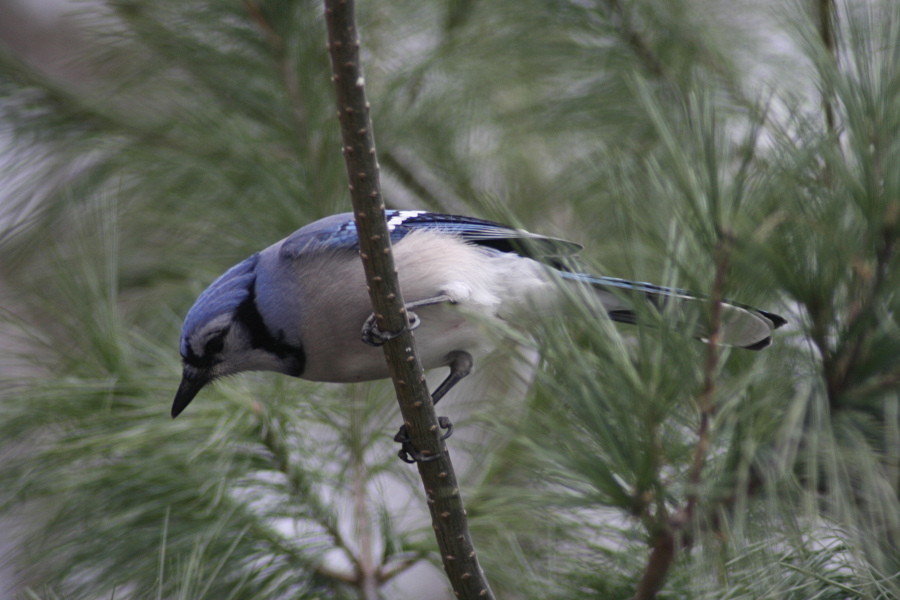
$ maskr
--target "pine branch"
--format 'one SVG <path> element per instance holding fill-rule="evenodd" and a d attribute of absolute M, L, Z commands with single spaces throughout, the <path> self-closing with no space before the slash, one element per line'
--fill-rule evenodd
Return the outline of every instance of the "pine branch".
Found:
<path fill-rule="evenodd" d="M 844 342 L 836 349 L 832 349 L 824 335 L 813 336 L 813 340 L 821 353 L 826 384 L 826 391 L 830 406 L 836 409 L 841 408 L 840 398 L 851 386 L 851 380 L 865 359 L 864 350 L 876 328 L 872 321 L 877 318 L 877 300 L 884 292 L 884 286 L 890 273 L 890 266 L 896 253 L 896 231 L 898 211 L 896 206 L 889 208 L 875 251 L 875 265 L 872 273 L 859 274 L 856 292 L 857 297 L 848 311 L 845 328 L 847 333 Z M 824 326 L 819 326 L 816 331 L 825 331 Z"/>
<path fill-rule="evenodd" d="M 648 563 L 633 600 L 651 600 L 655 599 L 664 582 L 675 556 L 675 538 L 670 530 L 664 529 L 655 536 L 653 542 L 653 547 Z"/>
<path fill-rule="evenodd" d="M 302 143 L 307 144 L 309 140 L 309 135 L 307 111 L 301 92 L 295 65 L 289 58 L 283 38 L 277 33 L 269 20 L 252 0 L 242 0 L 252 19 L 261 31 L 271 47 L 279 69 L 279 73 L 286 91 L 293 115 L 295 128 Z"/>
<path fill-rule="evenodd" d="M 353 483 L 352 488 L 358 550 L 359 554 L 357 565 L 357 576 L 359 580 L 359 594 L 361 600 L 379 600 L 377 575 L 378 567 L 375 563 L 373 552 L 373 543 L 371 522 L 368 512 L 368 498 L 366 486 L 368 479 L 363 453 L 354 451 L 353 462 Z"/>
<path fill-rule="evenodd" d="M 651 74 L 671 84 L 670 79 L 661 59 L 654 51 L 649 43 L 634 24 L 627 8 L 618 0 L 607 0 L 607 4 L 618 20 L 619 29 L 623 39 L 631 49 L 639 60 Z"/>
<path fill-rule="evenodd" d="M 406 553 L 407 557 L 403 558 L 394 557 L 394 561 L 382 566 L 376 574 L 379 584 L 382 584 L 401 574 L 416 564 L 426 556 L 426 553 L 415 552 L 410 553 Z"/>
<path fill-rule="evenodd" d="M 446 186 L 423 175 L 417 167 L 408 157 L 390 149 L 380 151 L 381 161 L 397 178 L 400 182 L 404 186 L 417 197 L 424 200 L 427 206 L 435 207 L 443 211 L 452 212 L 466 209 L 465 203 L 446 189 Z"/>
<path fill-rule="evenodd" d="M 685 510 L 686 522 L 692 522 L 698 496 L 698 488 L 701 482 L 702 471 L 709 449 L 709 423 L 715 409 L 713 399 L 716 383 L 715 377 L 719 362 L 719 339 L 721 331 L 722 303 L 729 260 L 727 246 L 721 234 L 716 249 L 716 267 L 713 287 L 711 324 L 707 344 L 707 355 L 704 367 L 704 383 L 699 402 L 700 414 L 700 424 L 698 429 L 696 446 L 689 475 L 690 490 Z"/>
<path fill-rule="evenodd" d="M 371 300 L 379 328 L 386 332 L 398 332 L 397 337 L 387 341 L 383 346 L 406 427 L 415 447 L 426 456 L 438 456 L 438 460 L 417 463 L 426 493 L 443 565 L 458 598 L 494 598 L 489 585 L 477 560 L 455 474 L 446 449 L 440 439 L 440 431 L 425 380 L 423 368 L 415 352 L 415 346 L 394 263 L 381 193 L 373 132 L 365 94 L 353 0 L 325 0 L 325 11 L 329 50 L 348 175 L 362 259 Z"/>
<path fill-rule="evenodd" d="M 709 424 L 714 411 L 713 396 L 716 385 L 715 375 L 719 364 L 719 352 L 718 341 L 720 334 L 723 293 L 728 264 L 728 256 L 721 241 L 716 249 L 716 269 L 712 299 L 713 303 L 710 330 L 707 343 L 707 355 L 704 367 L 704 384 L 699 398 L 700 422 L 697 433 L 697 441 L 688 477 L 689 489 L 684 509 L 671 516 L 661 509 L 658 518 L 660 522 L 651 522 L 650 527 L 658 529 L 652 536 L 652 551 L 633 600 L 654 600 L 663 584 L 676 556 L 676 535 L 684 548 L 692 546 L 693 536 L 685 528 L 694 522 L 693 516 L 699 497 L 698 490 L 701 483 L 702 472 L 709 450 Z"/>
<path fill-rule="evenodd" d="M 834 0 L 818 0 L 819 33 L 823 44 L 829 56 L 836 61 L 835 23 L 834 22 L 836 18 Z M 823 94 L 823 109 L 825 114 L 826 126 L 828 134 L 832 137 L 836 135 L 836 120 L 835 111 L 831 95 L 832 92 L 830 84 Z"/>
<path fill-rule="evenodd" d="M 312 518 L 322 527 L 331 538 L 336 548 L 340 549 L 351 562 L 357 574 L 362 571 L 359 559 L 341 533 L 333 518 L 302 473 L 291 465 L 289 453 L 282 437 L 276 430 L 275 426 L 259 410 L 258 415 L 260 419 L 260 440 L 269 453 L 272 467 L 286 477 L 289 492 L 299 498 L 312 514 Z M 356 577 L 330 569 L 322 565 L 316 565 L 315 569 L 326 577 L 347 583 L 355 583 Z"/>

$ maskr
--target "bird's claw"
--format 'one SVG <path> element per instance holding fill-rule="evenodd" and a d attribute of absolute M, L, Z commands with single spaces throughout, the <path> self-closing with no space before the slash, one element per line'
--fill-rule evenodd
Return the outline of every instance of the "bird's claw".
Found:
<path fill-rule="evenodd" d="M 397 332 L 384 332 L 378 327 L 376 314 L 372 313 L 365 322 L 361 332 L 361 340 L 368 345 L 377 347 L 383 345 L 387 342 L 400 336 L 406 331 L 406 327 Z M 411 311 L 407 311 L 409 320 L 409 331 L 416 329 L 421 323 L 420 317 Z"/>
<path fill-rule="evenodd" d="M 431 462 L 438 459 L 441 455 L 426 456 L 414 448 L 406 426 L 402 425 L 393 440 L 401 444 L 401 448 L 398 453 L 400 459 L 409 464 L 413 464 L 417 462 Z M 447 431 L 441 437 L 441 441 L 445 440 L 451 436 L 453 431 L 453 426 L 448 417 L 442 416 L 437 419 L 440 428 Z"/>
<path fill-rule="evenodd" d="M 438 421 L 440 428 L 446 430 L 446 433 L 441 436 L 441 442 L 447 439 L 453 434 L 453 425 L 449 418 L 445 416 L 439 416 Z"/>

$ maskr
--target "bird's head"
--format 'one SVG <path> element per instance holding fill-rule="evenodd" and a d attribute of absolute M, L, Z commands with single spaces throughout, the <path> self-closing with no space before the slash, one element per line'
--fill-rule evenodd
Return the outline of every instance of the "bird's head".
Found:
<path fill-rule="evenodd" d="M 201 294 L 187 315 L 181 332 L 180 349 L 183 362 L 183 376 L 172 406 L 172 417 L 177 417 L 206 385 L 221 377 L 245 371 L 267 370 L 298 376 L 303 372 L 304 357 L 301 345 L 289 345 L 271 333 L 259 311 L 256 302 L 256 269 L 260 255 L 255 255 L 225 272 Z"/>

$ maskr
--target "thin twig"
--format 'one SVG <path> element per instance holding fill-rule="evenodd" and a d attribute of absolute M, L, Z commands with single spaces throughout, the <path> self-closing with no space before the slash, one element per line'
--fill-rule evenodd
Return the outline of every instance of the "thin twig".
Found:
<path fill-rule="evenodd" d="M 360 57 L 360 43 L 357 32 L 353 0 L 325 0 L 325 14 L 328 33 L 328 44 L 347 169 L 362 260 L 369 292 L 379 329 L 398 335 L 383 346 L 405 425 L 416 449 L 425 456 L 438 456 L 436 460 L 418 463 L 444 568 L 457 597 L 467 599 L 492 599 L 493 594 L 477 560 L 455 474 L 446 447 L 441 441 L 437 420 L 427 387 L 422 366 L 415 351 L 415 344 L 398 281 L 379 183 L 379 170 Z"/>
<path fill-rule="evenodd" d="M 334 545 L 344 553 L 354 566 L 355 571 L 360 572 L 359 559 L 344 538 L 339 529 L 333 520 L 333 516 L 324 507 L 321 501 L 308 484 L 302 474 L 291 463 L 287 448 L 282 438 L 273 426 L 263 414 L 259 411 L 260 423 L 260 437 L 261 441 L 270 454 L 272 466 L 286 477 L 289 491 L 293 495 L 302 497 L 304 503 L 312 512 L 311 518 L 320 525 L 332 539 Z M 328 570 L 324 568 L 316 568 L 324 575 L 343 581 L 353 581 L 354 577 L 345 574 Z"/>
<path fill-rule="evenodd" d="M 375 564 L 373 553 L 373 542 L 371 521 L 368 509 L 368 496 L 367 491 L 368 475 L 364 459 L 364 452 L 360 449 L 355 449 L 353 459 L 353 487 L 354 507 L 357 537 L 357 544 L 359 548 L 358 573 L 359 585 L 358 591 L 360 600 L 379 600 L 377 573 L 378 568 Z"/>
<path fill-rule="evenodd" d="M 835 24 L 835 8 L 833 0 L 819 0 L 818 4 L 819 28 L 819 32 L 823 44 L 830 57 L 836 61 Z M 832 91 L 829 86 L 823 94 L 823 106 L 828 134 L 832 137 L 836 135 L 836 119 L 835 112 L 831 96 Z"/>
<path fill-rule="evenodd" d="M 689 475 L 689 490 L 685 511 L 687 523 L 692 521 L 697 500 L 702 473 L 709 447 L 709 432 L 710 420 L 715 409 L 713 401 L 720 352 L 719 345 L 724 287 L 729 261 L 726 243 L 720 238 L 715 250 L 716 257 L 715 274 L 712 297 L 712 312 L 710 321 L 710 333 L 708 337 L 706 362 L 704 368 L 704 382 L 699 400 L 700 420 L 697 436 L 697 442 Z"/>
<path fill-rule="evenodd" d="M 303 477 L 291 464 L 287 448 L 282 438 L 264 415 L 261 408 L 256 411 L 260 421 L 260 440 L 269 453 L 272 466 L 286 477 L 290 494 L 303 497 L 303 504 L 312 511 L 311 518 L 321 526 L 331 538 L 336 548 L 341 550 L 354 566 L 354 572 L 346 572 L 330 568 L 321 561 L 315 562 L 310 561 L 292 547 L 286 544 L 282 538 L 264 525 L 257 522 L 254 529 L 256 535 L 278 549 L 279 553 L 300 564 L 302 568 L 308 569 L 324 579 L 353 585 L 357 584 L 360 567 L 358 559 L 323 506 L 320 500 L 306 483 Z"/>
<path fill-rule="evenodd" d="M 379 583 L 382 584 L 388 581 L 419 563 L 423 559 L 427 557 L 426 553 L 412 552 L 414 553 L 405 553 L 410 557 L 406 558 L 400 558 L 396 554 L 387 565 L 382 565 L 377 575 Z"/>
<path fill-rule="evenodd" d="M 837 15 L 834 0 L 818 0 L 818 29 L 821 41 L 828 55 L 830 63 L 833 63 L 835 73 L 838 69 L 838 61 L 836 41 L 836 23 Z M 838 152 L 842 154 L 842 150 L 839 138 L 836 114 L 834 103 L 834 89 L 830 67 L 825 67 L 824 76 L 822 83 L 822 106 L 824 114 L 827 136 Z M 822 177 L 825 184 L 830 187 L 833 178 L 833 168 L 830 155 L 825 154 L 822 170 Z"/>
<path fill-rule="evenodd" d="M 619 21 L 618 25 L 621 36 L 648 71 L 653 75 L 669 83 L 670 79 L 661 59 L 653 50 L 648 42 L 638 30 L 634 24 L 628 8 L 622 5 L 621 0 L 607 0 L 608 5 Z"/>
<path fill-rule="evenodd" d="M 707 343 L 707 352 L 704 368 L 704 381 L 698 402 L 700 413 L 700 422 L 697 433 L 697 442 L 688 476 L 689 489 L 684 509 L 672 515 L 667 514 L 664 503 L 660 503 L 657 517 L 650 523 L 652 546 L 651 554 L 633 600 L 652 600 L 656 597 L 664 582 L 676 555 L 676 537 L 682 547 L 690 547 L 693 537 L 685 528 L 692 526 L 695 509 L 699 499 L 699 490 L 702 480 L 702 472 L 709 451 L 710 421 L 715 411 L 714 398 L 720 351 L 718 346 L 722 316 L 722 302 L 726 276 L 729 264 L 728 245 L 726 237 L 721 233 L 715 251 L 715 274 L 712 297 L 713 304 Z"/>
<path fill-rule="evenodd" d="M 464 202 L 451 192 L 447 190 L 445 185 L 438 181 L 431 181 L 420 173 L 422 169 L 415 165 L 413 160 L 401 153 L 389 149 L 380 153 L 381 159 L 385 167 L 396 176 L 400 183 L 428 206 L 436 207 L 442 211 L 453 213 L 465 210 L 466 206 Z"/>
<path fill-rule="evenodd" d="M 835 350 L 830 349 L 826 336 L 813 338 L 823 357 L 823 372 L 825 376 L 827 394 L 830 406 L 835 409 L 842 407 L 838 400 L 849 388 L 851 379 L 862 359 L 866 358 L 863 353 L 869 340 L 867 334 L 872 333 L 871 320 L 877 317 L 877 301 L 888 278 L 890 266 L 896 252 L 897 205 L 889 207 L 876 251 L 874 272 L 867 277 L 859 276 L 859 297 L 849 314 L 845 328 L 846 334 L 843 344 Z"/>
<path fill-rule="evenodd" d="M 266 542 L 276 555 L 294 565 L 301 570 L 307 570 L 325 582 L 339 582 L 352 585 L 356 582 L 355 574 L 329 568 L 320 560 L 312 560 L 305 554 L 286 542 L 280 534 L 267 525 L 258 521 L 251 523 L 251 531 L 254 538 Z"/>
<path fill-rule="evenodd" d="M 283 39 L 277 32 L 258 6 L 251 0 L 242 0 L 250 16 L 262 32 L 271 47 L 275 57 L 288 98 L 294 118 L 294 124 L 302 143 L 306 144 L 309 140 L 307 111 L 302 95 L 296 70 L 296 66 L 289 56 Z"/>

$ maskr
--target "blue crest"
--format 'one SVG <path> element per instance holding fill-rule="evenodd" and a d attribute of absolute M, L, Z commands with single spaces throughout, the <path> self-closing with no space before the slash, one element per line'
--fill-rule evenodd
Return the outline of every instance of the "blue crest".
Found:
<path fill-rule="evenodd" d="M 231 268 L 212 283 L 199 297 L 187 315 L 182 329 L 180 349 L 183 357 L 188 354 L 187 339 L 195 329 L 223 314 L 228 314 L 233 312 L 251 295 L 256 276 L 255 269 L 259 259 L 259 255 L 255 254 L 249 258 Z"/>

